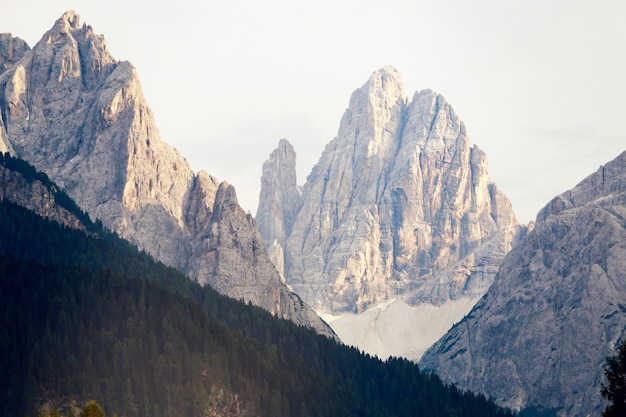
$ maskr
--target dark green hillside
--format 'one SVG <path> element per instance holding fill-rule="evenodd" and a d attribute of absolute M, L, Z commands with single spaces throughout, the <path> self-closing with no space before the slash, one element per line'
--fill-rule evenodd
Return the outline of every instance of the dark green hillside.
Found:
<path fill-rule="evenodd" d="M 510 415 L 486 400 L 443 385 L 438 378 L 420 373 L 416 364 L 400 359 L 380 361 L 286 321 L 275 318 L 265 311 L 219 295 L 210 288 L 197 285 L 174 270 L 157 263 L 114 235 L 100 230 L 98 237 L 89 237 L 79 231 L 63 228 L 13 204 L 2 202 L 0 206 L 0 353 L 3 357 L 0 384 L 0 415 L 14 416 L 33 415 L 45 399 L 55 399 L 61 406 L 75 399 L 80 406 L 92 398 L 100 403 L 109 415 L 193 416 L 206 414 L 208 405 L 244 415 L 277 416 L 503 416 Z"/>

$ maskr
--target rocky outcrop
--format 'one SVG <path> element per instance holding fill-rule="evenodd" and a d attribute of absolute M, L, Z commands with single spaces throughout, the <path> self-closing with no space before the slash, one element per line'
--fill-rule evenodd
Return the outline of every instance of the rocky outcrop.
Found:
<path fill-rule="evenodd" d="M 177 268 L 200 282 L 215 285 L 226 295 L 262 306 L 278 315 L 303 322 L 329 334 L 327 327 L 318 318 L 308 323 L 312 315 L 300 302 L 288 289 L 275 270 L 267 268 L 257 271 L 258 265 L 270 264 L 252 220 L 243 215 L 237 203 L 234 189 L 204 172 L 195 175 L 187 162 L 174 148 L 162 141 L 144 97 L 135 68 L 130 63 L 116 61 L 108 51 L 104 38 L 96 34 L 90 26 L 80 24 L 78 15 L 69 11 L 62 16 L 34 47 L 0 76 L 0 101 L 4 134 L 16 154 L 47 174 L 69 194 L 91 216 L 164 263 Z M 247 239 L 231 244 L 237 234 L 246 235 Z"/>
<path fill-rule="evenodd" d="M 530 408 L 555 412 L 558 416 L 587 415 L 600 415 L 604 404 L 600 394 L 600 384 L 603 378 L 603 365 L 607 355 L 613 355 L 619 341 L 626 336 L 626 176 L 626 151 L 572 189 L 555 198 L 538 214 L 535 227 L 504 260 L 493 285 L 468 316 L 455 326 L 425 354 L 420 364 L 423 369 L 435 371 L 444 381 L 494 397 L 500 404 L 519 409 Z"/>
<path fill-rule="evenodd" d="M 238 394 L 234 393 L 230 390 L 214 384 L 210 389 L 205 414 L 208 417 L 243 417 L 255 414 L 249 410 L 249 404 L 242 398 Z"/>
<path fill-rule="evenodd" d="M 284 256 L 282 250 L 291 232 L 302 203 L 302 192 L 301 187 L 297 185 L 296 172 L 296 154 L 291 144 L 285 139 L 281 139 L 278 147 L 263 164 L 261 182 L 262 183 L 258 209 L 255 218 L 258 229 L 261 235 L 268 238 L 264 240 L 265 246 L 268 250 L 270 257 L 280 273 L 284 275 Z"/>
<path fill-rule="evenodd" d="M 0 75 L 16 62 L 30 49 L 27 43 L 23 40 L 8 33 L 0 33 Z"/>
<path fill-rule="evenodd" d="M 67 208 L 57 202 L 57 197 L 58 189 L 35 178 L 30 178 L 17 170 L 11 169 L 0 163 L 0 201 L 5 200 L 16 204 L 36 213 L 41 217 L 58 223 L 63 226 L 79 230 L 86 231 L 86 227 L 78 217 Z"/>
<path fill-rule="evenodd" d="M 276 150 L 264 168 L 261 196 L 257 217 L 273 213 L 277 225 L 289 224 L 280 214 L 302 205 L 285 244 L 284 229 L 268 227 L 260 229 L 266 242 L 277 242 L 284 252 L 285 277 L 290 286 L 319 312 L 332 314 L 361 313 L 382 302 L 401 296 L 410 305 L 427 303 L 439 306 L 451 300 L 478 298 L 490 287 L 502 259 L 525 230 L 518 223 L 508 200 L 488 178 L 486 154 L 468 140 L 465 127 L 444 97 L 429 90 L 419 91 L 410 101 L 405 97 L 400 76 L 394 68 L 386 67 L 375 72 L 364 86 L 354 92 L 341 121 L 337 137 L 328 144 L 303 187 L 302 202 L 293 203 L 275 196 L 282 180 L 277 170 L 270 170 L 281 149 Z M 290 175 L 289 182 L 282 187 L 295 189 Z"/>
<path fill-rule="evenodd" d="M 4 72 L 16 62 L 30 49 L 27 43 L 23 40 L 5 32 L 0 35 L 0 75 Z M 13 154 L 14 152 L 7 137 L 3 123 L 4 115 L 0 119 L 0 153 L 5 153 L 7 152 Z"/>

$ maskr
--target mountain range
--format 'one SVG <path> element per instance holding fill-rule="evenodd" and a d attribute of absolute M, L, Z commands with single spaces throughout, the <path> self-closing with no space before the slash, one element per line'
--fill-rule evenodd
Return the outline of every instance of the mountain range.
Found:
<path fill-rule="evenodd" d="M 460 416 L 482 415 L 508 417 L 513 415 L 485 398 L 445 385 L 435 376 L 420 372 L 417 365 L 404 359 L 380 360 L 363 354 L 313 330 L 276 317 L 262 309 L 221 295 L 208 285 L 202 286 L 159 262 L 90 219 L 53 181 L 24 161 L 2 153 L 0 167 L 3 177 L 13 179 L 4 185 L 0 206 L 0 343 L 3 376 L 0 380 L 0 415 L 53 415 L 78 415 L 81 405 L 94 398 L 107 410 L 121 416 L 311 416 L 446 415 L 451 411 Z"/>
<path fill-rule="evenodd" d="M 507 412 L 490 408 L 486 396 L 525 415 L 599 415 L 605 403 L 600 394 L 604 362 L 626 333 L 626 152 L 547 204 L 528 227 L 519 223 L 508 199 L 489 178 L 486 153 L 470 142 L 467 128 L 443 96 L 427 89 L 406 97 L 399 72 L 390 66 L 380 68 L 351 96 L 337 133 L 301 187 L 296 178 L 296 151 L 284 138 L 262 166 L 260 202 L 254 219 L 240 208 L 234 187 L 203 171 L 194 174 L 184 157 L 161 139 L 132 64 L 113 59 L 104 41 L 72 11 L 65 13 L 32 49 L 22 39 L 0 33 L 0 192 L 3 239 L 0 243 L 1 348 L 15 372 L 2 381 L 3 403 L 22 414 L 52 392 L 81 400 L 91 389 L 124 414 L 177 412 L 194 414 L 208 403 L 213 413 L 301 415 L 303 409 L 313 415 L 409 415 L 440 412 L 446 415 L 476 415 L 476 406 L 492 416 Z M 170 385 L 156 386 L 149 376 L 156 370 Z M 423 400 L 437 390 L 434 409 L 424 408 Z M 87 296 L 99 309 L 89 310 L 78 295 Z M 103 307 L 118 299 L 121 314 Z M 192 408 L 171 407 L 174 396 Z M 101 341 L 102 350 L 94 350 L 90 337 Z M 132 338 L 132 329 L 144 332 L 142 338 Z M 337 339 L 369 354 L 338 344 Z M 149 340 L 149 354 L 139 340 Z M 74 398 L 68 387 L 80 387 Z M 480 394 L 463 394 L 458 388 Z"/>
<path fill-rule="evenodd" d="M 574 188 L 552 199 L 529 226 L 519 225 L 508 200 L 488 178 L 486 156 L 476 145 L 470 146 L 465 127 L 443 97 L 429 90 L 417 92 L 410 101 L 404 95 L 397 70 L 384 66 L 353 94 L 336 137 L 329 143 L 303 186 L 296 185 L 294 148 L 283 138 L 263 166 L 257 223 L 269 253 L 288 284 L 322 315 L 344 342 L 383 357 L 396 355 L 418 360 L 422 369 L 437 373 L 444 381 L 494 398 L 501 405 L 520 411 L 525 415 L 599 415 L 606 403 L 600 394 L 605 359 L 614 352 L 626 333 L 625 283 L 626 153 L 605 165 Z"/>

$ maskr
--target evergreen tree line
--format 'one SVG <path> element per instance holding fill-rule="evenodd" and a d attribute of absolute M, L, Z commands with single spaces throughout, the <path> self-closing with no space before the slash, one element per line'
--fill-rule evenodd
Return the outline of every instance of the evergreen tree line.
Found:
<path fill-rule="evenodd" d="M 60 226 L 11 203 L 1 202 L 0 208 L 0 350 L 5 364 L 0 382 L 0 415 L 34 415 L 44 398 L 83 401 L 94 399 L 122 416 L 145 415 L 189 416 L 205 414 L 215 387 L 237 394 L 249 415 L 314 416 L 509 416 L 510 412 L 499 408 L 483 396 L 462 392 L 454 387 L 444 385 L 436 376 L 422 373 L 413 362 L 396 358 L 382 361 L 319 335 L 311 330 L 274 317 L 262 309 L 219 295 L 208 286 L 200 286 L 173 269 L 160 264 L 116 236 L 103 230 L 95 237 Z"/>
<path fill-rule="evenodd" d="M 626 416 L 626 338 L 619 343 L 616 354 L 607 358 L 605 365 L 604 373 L 606 377 L 606 383 L 603 382 L 601 386 L 601 394 L 608 402 L 603 412 L 603 417 L 621 417 Z"/>

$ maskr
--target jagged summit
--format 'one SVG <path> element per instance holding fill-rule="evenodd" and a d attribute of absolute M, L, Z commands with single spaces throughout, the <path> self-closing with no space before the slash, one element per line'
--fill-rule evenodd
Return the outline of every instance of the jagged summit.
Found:
<path fill-rule="evenodd" d="M 301 196 L 301 190 L 297 183 L 295 167 L 296 161 L 296 154 L 292 145 L 287 139 L 283 138 L 279 142 L 278 147 L 271 153 L 270 158 L 263 163 L 262 188 L 272 193 L 273 203 L 269 211 L 256 213 L 258 230 L 267 229 L 273 229 L 272 233 L 275 237 L 279 244 L 283 245 L 291 231 L 299 207 Z M 289 203 L 293 208 L 287 209 L 283 203 Z M 283 220 L 287 221 L 283 224 L 277 224 Z M 288 210 L 279 212 L 276 210 Z"/>
<path fill-rule="evenodd" d="M 374 71 L 370 77 L 369 81 L 380 78 L 388 79 L 392 79 L 401 85 L 402 83 L 402 78 L 399 72 L 394 66 L 390 65 L 385 65 Z"/>
<path fill-rule="evenodd" d="M 341 120 L 337 138 L 344 138 L 345 145 L 366 149 L 365 155 L 370 156 L 386 150 L 395 139 L 395 128 L 401 121 L 401 116 L 406 104 L 402 83 L 399 73 L 392 67 L 383 67 L 373 73 L 369 79 L 363 86 L 352 93 L 348 107 Z"/>
<path fill-rule="evenodd" d="M 556 197 L 545 206 L 538 214 L 536 220 L 537 223 L 547 220 L 550 217 L 572 208 L 579 207 L 596 200 L 601 199 L 605 200 L 610 198 L 622 196 L 626 190 L 626 151 L 618 156 L 615 160 L 600 167 L 594 174 L 590 175 L 578 184 L 572 189 L 565 192 Z"/>
<path fill-rule="evenodd" d="M 272 261 L 280 273 L 284 276 L 284 255 L 282 250 L 292 229 L 302 202 L 302 188 L 297 184 L 296 167 L 296 154 L 290 142 L 284 138 L 279 141 L 278 146 L 263 164 L 261 181 L 262 185 L 259 200 L 265 202 L 259 205 L 255 218 L 258 229 L 262 236 L 272 237 L 264 240 L 265 246 Z"/>
<path fill-rule="evenodd" d="M 19 60 L 30 48 L 28 44 L 23 40 L 17 37 L 13 37 L 11 33 L 0 33 L 0 75 L 13 64 Z"/>
<path fill-rule="evenodd" d="M 336 297 L 349 288 L 353 288 L 357 311 L 385 299 L 410 282 L 436 286 L 422 297 L 438 304 L 467 290 L 468 286 L 442 287 L 434 276 L 467 256 L 492 233 L 515 227 L 518 223 L 507 201 L 488 180 L 485 153 L 471 147 L 463 125 L 451 107 L 442 96 L 427 89 L 416 93 L 412 102 L 405 101 L 397 72 L 387 67 L 375 72 L 365 85 L 353 93 L 350 104 L 341 121 L 338 135 L 327 147 L 304 187 L 303 205 L 287 245 L 288 251 L 299 252 L 316 233 L 320 243 L 327 246 L 317 266 L 311 265 L 311 257 L 302 261 L 288 262 L 287 280 L 303 277 L 303 284 L 322 270 L 335 284 L 323 293 L 335 299 L 333 311 L 341 308 Z M 353 240 L 347 253 L 338 239 L 352 236 Z M 452 243 L 464 236 L 471 240 L 466 244 Z M 306 231 L 306 235 L 299 236 L 298 227 Z M 361 267 L 347 266 L 357 260 Z M 496 203 L 503 203 L 500 211 L 495 210 Z M 367 266 L 371 262 L 377 265 L 373 270 Z M 374 237 L 379 243 L 366 243 Z M 380 275 L 387 277 L 381 286 Z M 364 289 L 372 285 L 374 293 Z"/>
<path fill-rule="evenodd" d="M 363 312 L 398 298 L 414 307 L 424 303 L 439 307 L 449 302 L 478 299 L 491 284 L 500 261 L 523 233 L 508 200 L 488 178 L 486 154 L 478 148 L 471 146 L 464 125 L 444 97 L 429 90 L 418 91 L 410 102 L 405 96 L 399 74 L 393 67 L 385 67 L 374 72 L 367 82 L 351 95 L 349 106 L 341 119 L 337 136 L 327 145 L 304 185 L 301 199 L 278 199 L 275 189 L 294 189 L 295 181 L 288 182 L 277 172 L 264 168 L 258 213 L 297 213 L 291 231 L 285 240 L 284 229 L 262 228 L 265 242 L 274 242 L 274 254 L 281 254 L 286 282 L 320 313 L 338 315 Z M 387 333 L 374 336 L 379 340 L 397 341 Z M 400 334 L 419 324 L 407 320 L 407 328 L 396 329 Z M 451 319 L 449 325 L 461 318 L 466 309 Z M 414 349 L 410 356 L 416 359 L 422 352 Z M 281 217 L 276 223 L 282 225 L 289 223 Z M 380 324 L 384 313 L 377 318 Z"/>
<path fill-rule="evenodd" d="M 35 46 L 0 75 L 0 130 L 2 137 L 18 156 L 28 161 L 62 187 L 91 216 L 164 263 L 177 268 L 201 283 L 210 283 L 219 291 L 232 297 L 249 301 L 274 313 L 331 334 L 323 322 L 287 288 L 268 258 L 253 221 L 238 205 L 234 187 L 202 172 L 196 175 L 180 153 L 162 140 L 142 91 L 136 70 L 129 62 L 116 60 L 108 51 L 104 38 L 87 25 L 81 25 L 78 14 L 70 11 L 63 15 Z"/>
<path fill-rule="evenodd" d="M 59 33 L 63 33 L 70 34 L 73 30 L 80 29 L 80 16 L 73 10 L 68 10 L 56 21 L 51 29 L 43 36 L 48 36 L 52 34 Z"/>
<path fill-rule="evenodd" d="M 378 104 L 378 109 L 388 107 L 399 99 L 404 100 L 405 98 L 402 79 L 400 73 L 393 67 L 389 66 L 385 66 L 373 72 L 368 81 L 360 88 L 355 91 L 354 95 L 364 94 L 370 103 L 375 105 Z M 377 110 L 375 108 L 371 110 Z"/>

